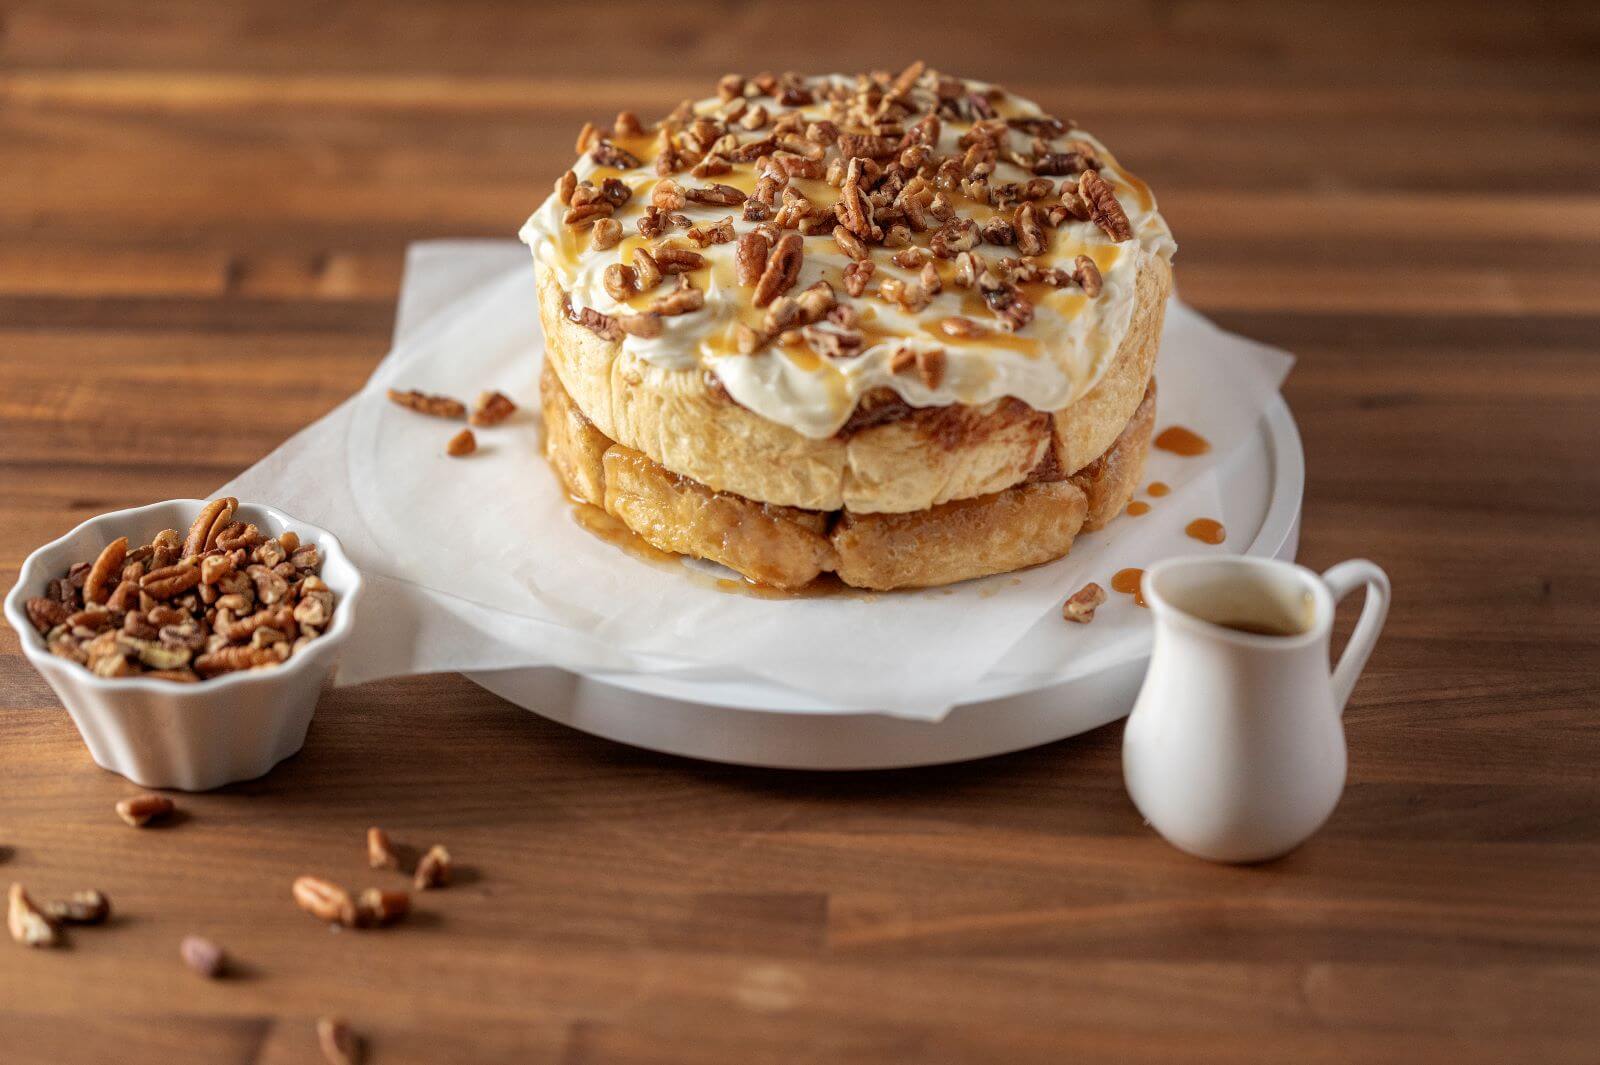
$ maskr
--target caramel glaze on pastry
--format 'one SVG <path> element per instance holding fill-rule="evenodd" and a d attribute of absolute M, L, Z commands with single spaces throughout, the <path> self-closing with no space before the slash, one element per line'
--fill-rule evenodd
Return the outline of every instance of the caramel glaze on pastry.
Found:
<path fill-rule="evenodd" d="M 754 580 L 793 589 L 828 571 L 868 589 L 936 585 L 1034 564 L 1065 555 L 1079 530 L 1097 528 L 1123 508 L 1142 467 L 1154 414 L 1153 370 L 1174 245 L 1149 191 L 1090 136 L 993 86 L 943 76 L 916 64 L 897 76 L 723 78 L 717 98 L 685 104 L 648 130 L 627 112 L 607 132 L 585 127 L 578 162 L 521 232 L 534 254 L 547 348 L 542 388 L 549 456 L 571 494 L 607 510 L 658 548 L 718 560 Z"/>

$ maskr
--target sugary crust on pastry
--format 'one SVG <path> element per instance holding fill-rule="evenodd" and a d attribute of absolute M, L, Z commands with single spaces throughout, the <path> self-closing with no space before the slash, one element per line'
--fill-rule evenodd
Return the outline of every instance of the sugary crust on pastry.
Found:
<path fill-rule="evenodd" d="M 893 419 L 815 440 L 739 406 L 705 373 L 658 367 L 567 319 L 566 295 L 548 271 L 539 271 L 540 312 L 547 341 L 546 359 L 583 415 L 601 434 L 708 488 L 778 505 L 825 511 L 847 509 L 857 514 L 915 512 L 949 501 L 990 494 L 1023 483 L 1042 462 L 1061 470 L 1078 470 L 1106 450 L 1126 426 L 1152 375 L 1171 276 L 1164 258 L 1141 252 L 1133 320 L 1108 370 L 1091 391 L 1066 410 L 1045 415 L 1011 399 L 977 407 L 901 408 Z"/>
<path fill-rule="evenodd" d="M 572 496 L 600 505 L 650 544 L 664 550 L 715 560 L 755 581 L 781 588 L 801 588 L 824 572 L 835 571 L 846 584 L 873 589 L 933 586 L 1016 569 L 1062 557 L 1082 528 L 1097 527 L 1120 512 L 1135 489 L 1149 444 L 1154 415 L 1154 387 L 1105 454 L 1069 478 L 1025 483 L 983 497 L 954 501 L 913 513 L 824 513 L 759 503 L 732 493 L 719 492 L 668 470 L 634 449 L 610 442 L 576 408 L 547 364 L 541 383 L 547 454 Z"/>

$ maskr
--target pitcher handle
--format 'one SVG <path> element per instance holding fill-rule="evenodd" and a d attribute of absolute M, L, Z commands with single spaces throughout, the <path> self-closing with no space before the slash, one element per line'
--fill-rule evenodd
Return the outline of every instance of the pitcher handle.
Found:
<path fill-rule="evenodd" d="M 1338 564 L 1323 573 L 1321 578 L 1328 587 L 1336 604 L 1351 592 L 1364 585 L 1366 591 L 1361 615 L 1333 672 L 1331 681 L 1335 703 L 1341 714 L 1372 651 L 1386 619 L 1391 597 L 1390 582 L 1385 572 L 1373 562 L 1363 559 L 1355 559 Z"/>

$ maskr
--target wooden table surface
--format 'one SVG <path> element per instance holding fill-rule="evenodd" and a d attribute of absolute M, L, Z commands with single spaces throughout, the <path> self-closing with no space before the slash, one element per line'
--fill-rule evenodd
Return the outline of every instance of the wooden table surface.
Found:
<path fill-rule="evenodd" d="M 1015 756 L 921 771 L 809 776 L 699 764 L 618 747 L 545 722 L 452 675 L 372 684 L 327 696 L 303 752 L 258 782 L 181 800 L 187 818 L 159 832 L 127 829 L 111 810 L 134 786 L 95 767 L 47 686 L 0 633 L 0 875 L 46 896 L 97 885 L 119 915 L 54 952 L 0 945 L 0 1061 L 15 1063 L 316 1061 L 313 1019 L 337 1011 L 368 1036 L 371 1062 L 1595 1061 L 1600 1052 L 1600 258 L 1600 19 L 1592 5 L 1149 2 L 990 6 L 881 5 L 492 5 L 487 3 L 151 4 L 50 0 L 0 3 L 0 586 L 31 549 L 97 512 L 211 490 L 354 391 L 386 348 L 405 244 L 424 237 L 510 235 L 567 162 L 576 127 L 627 107 L 659 112 L 729 68 L 867 69 L 913 59 L 1007 82 L 1100 133 L 1157 191 L 1178 239 L 1181 292 L 1224 326 L 1298 353 L 1286 394 L 1303 432 L 1309 473 L 1300 559 L 1315 568 L 1365 554 L 1393 575 L 1394 613 L 1349 710 L 1350 787 L 1328 827 L 1297 854 L 1259 868 L 1218 868 L 1182 856 L 1143 827 L 1120 784 L 1118 726 Z M 373 823 L 414 844 L 447 843 L 469 874 L 390 932 L 333 935 L 290 904 L 288 882 L 303 871 L 365 884 L 362 833 Z M 235 978 L 206 984 L 178 964 L 177 941 L 192 930 L 221 941 L 241 963 Z"/>

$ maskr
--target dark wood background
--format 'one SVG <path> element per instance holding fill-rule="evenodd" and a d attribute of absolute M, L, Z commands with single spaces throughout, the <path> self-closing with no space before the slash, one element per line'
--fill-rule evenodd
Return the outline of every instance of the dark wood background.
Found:
<path fill-rule="evenodd" d="M 93 513 L 212 489 L 354 390 L 386 347 L 405 244 L 437 236 L 510 236 L 567 161 L 576 126 L 626 107 L 659 112 L 729 68 L 861 69 L 913 59 L 1006 82 L 1090 126 L 1155 187 L 1179 240 L 1182 294 L 1224 325 L 1300 355 L 1286 392 L 1305 437 L 1309 479 L 1301 560 L 1316 567 L 1364 554 L 1388 567 L 1397 592 L 1388 630 L 1349 709 L 1350 790 L 1322 835 L 1287 859 L 1254 869 L 1214 867 L 1181 856 L 1145 829 L 1121 790 L 1118 726 L 1013 757 L 926 771 L 823 776 L 741 770 L 654 756 L 567 732 L 452 676 L 368 685 L 326 698 L 304 752 L 261 781 L 182 801 L 188 819 L 160 832 L 125 829 L 110 807 L 134 787 L 94 767 L 50 691 L 0 633 L 0 881 L 23 880 L 44 896 L 95 884 L 112 896 L 120 917 L 53 953 L 0 945 L 0 1060 L 18 1063 L 314 1061 L 313 1018 L 340 1011 L 370 1037 L 372 1062 L 1595 1061 L 1600 1045 L 1600 512 L 1600 17 L 1592 4 L 1052 2 L 983 5 L 857 4 L 138 3 L 49 0 L 0 3 L 0 585 L 29 551 Z M 365 883 L 361 837 L 373 822 L 416 844 L 444 841 L 471 872 L 405 927 L 333 936 L 291 906 L 287 885 L 301 871 Z M 241 961 L 238 977 L 207 985 L 178 965 L 176 944 L 190 930 L 214 936 Z"/>

